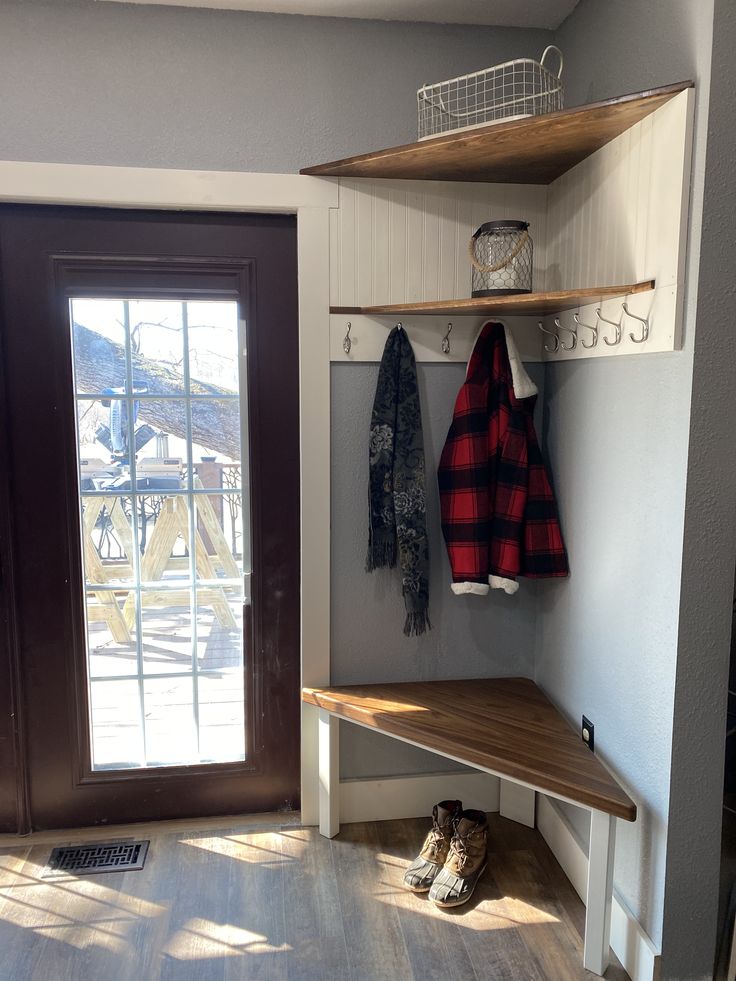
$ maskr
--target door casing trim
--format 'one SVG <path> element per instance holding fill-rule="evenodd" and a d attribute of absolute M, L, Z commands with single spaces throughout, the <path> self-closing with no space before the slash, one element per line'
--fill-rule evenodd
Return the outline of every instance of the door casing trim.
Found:
<path fill-rule="evenodd" d="M 330 369 L 329 346 L 329 215 L 338 205 L 338 181 L 290 174 L 172 170 L 47 163 L 24 161 L 0 161 L 0 203 L 48 204 L 140 209 L 281 213 L 296 214 L 299 312 L 300 500 L 301 533 L 300 550 L 301 597 L 301 684 L 311 687 L 330 684 Z M 301 811 L 304 824 L 318 823 L 317 713 L 304 706 L 302 710 L 301 771 Z"/>

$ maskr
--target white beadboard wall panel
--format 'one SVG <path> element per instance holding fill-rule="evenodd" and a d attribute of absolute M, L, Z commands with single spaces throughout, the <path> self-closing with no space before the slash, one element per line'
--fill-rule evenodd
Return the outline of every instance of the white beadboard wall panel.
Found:
<path fill-rule="evenodd" d="M 662 107 L 654 118 L 655 128 L 652 135 L 652 161 L 649 200 L 650 222 L 647 227 L 647 265 L 655 269 L 659 284 L 664 286 L 684 282 L 687 232 L 687 217 L 689 204 L 693 114 L 687 111 L 689 105 L 694 110 L 694 90 L 690 89 Z M 663 242 L 671 245 L 667 250 L 662 248 Z"/>
<path fill-rule="evenodd" d="M 391 280 L 390 227 L 390 210 L 391 206 L 389 198 L 384 195 L 373 195 L 373 226 L 374 230 L 373 243 L 373 257 L 372 261 L 373 275 L 372 295 L 390 296 Z"/>
<path fill-rule="evenodd" d="M 439 247 L 439 265 L 437 291 L 439 299 L 446 297 L 455 297 L 457 270 L 459 261 L 458 254 L 458 200 L 449 194 L 440 198 L 438 225 Z"/>
<path fill-rule="evenodd" d="M 390 265 L 390 303 L 405 302 L 407 291 L 406 281 L 407 277 L 407 248 L 406 189 L 398 187 L 388 189 L 389 208 L 388 225 Z M 337 285 L 340 299 L 338 305 L 348 305 L 345 299 L 349 294 L 349 290 L 341 281 Z M 361 189 L 353 183 L 352 188 L 345 188 L 345 193 L 359 193 Z M 342 228 L 338 226 L 338 235 L 342 236 Z M 341 194 L 344 188 L 341 180 Z"/>
<path fill-rule="evenodd" d="M 689 182 L 693 90 L 686 90 L 563 175 L 549 186 L 548 289 L 565 289 L 655 279 L 658 287 L 668 287 L 682 281 L 682 240 Z"/>
<path fill-rule="evenodd" d="M 476 230 L 477 226 L 473 224 L 473 193 L 482 194 L 482 188 L 471 185 L 467 185 L 458 187 L 457 194 L 457 213 L 455 235 L 455 279 L 451 297 L 457 299 L 469 296 L 471 292 L 471 269 L 467 254 L 467 243 L 471 234 Z"/>
<path fill-rule="evenodd" d="M 405 205 L 406 237 L 406 269 L 405 290 L 406 302 L 414 302 L 423 300 L 424 278 L 424 268 L 426 248 L 425 235 L 425 220 L 426 216 L 425 205 L 428 205 L 427 196 L 423 190 L 408 190 Z M 370 226 L 364 226 L 357 234 L 373 235 Z M 400 212 L 395 217 L 400 220 Z"/>
<path fill-rule="evenodd" d="M 333 293 L 336 288 L 336 284 L 340 282 L 341 258 L 338 242 L 338 228 L 340 220 L 340 212 L 339 207 L 330 209 L 329 214 L 329 263 L 330 271 L 329 275 L 330 289 L 330 303 L 333 304 Z M 338 192 L 338 202 L 339 200 L 339 190 Z"/>
<path fill-rule="evenodd" d="M 374 286 L 374 260 L 377 250 L 377 242 L 375 234 L 374 205 L 374 197 L 372 193 L 355 195 L 355 262 L 356 292 L 358 296 L 373 292 Z M 360 229 L 370 227 L 374 232 L 370 238 L 360 234 Z"/>
<path fill-rule="evenodd" d="M 479 225 L 494 218 L 513 217 L 529 221 L 534 245 L 534 288 L 545 289 L 546 259 L 547 187 L 532 185 L 339 179 L 339 207 L 331 223 L 331 253 L 339 258 L 332 263 L 331 306 L 353 306 L 470 297 L 471 268 L 467 253 L 468 240 Z"/>
<path fill-rule="evenodd" d="M 438 195 L 429 193 L 424 198 L 422 203 L 423 223 L 423 252 L 422 271 L 423 279 L 420 296 L 424 299 L 442 299 L 439 290 L 439 258 L 440 254 L 439 237 L 441 210 L 441 199 Z"/>
<path fill-rule="evenodd" d="M 335 241 L 330 240 L 330 251 L 338 253 L 338 280 L 330 284 L 330 304 L 357 305 L 357 218 L 356 213 L 357 195 L 340 180 L 339 187 L 339 207 L 337 212 L 336 235 Z"/>
<path fill-rule="evenodd" d="M 600 340 L 594 348 L 583 348 L 581 342 L 572 350 L 544 351 L 544 360 L 572 360 L 673 351 L 682 347 L 682 315 L 692 140 L 694 97 L 692 89 L 683 92 L 551 184 L 548 203 L 548 289 L 564 289 L 656 279 L 656 290 L 627 297 L 629 311 L 649 318 L 650 332 L 645 343 L 635 343 L 630 336 L 641 337 L 641 325 L 624 314 L 621 299 L 606 300 L 600 308 L 604 316 L 622 324 L 622 341 L 610 347 L 603 338 L 615 339 L 615 330 L 598 321 L 595 303 L 576 310 L 582 323 L 600 327 Z M 571 311 L 558 317 L 563 326 L 575 327 Z M 543 318 L 547 329 L 555 329 L 553 317 Z M 591 332 L 580 330 L 580 340 L 591 341 Z M 570 335 L 563 331 L 560 336 L 569 345 Z"/>

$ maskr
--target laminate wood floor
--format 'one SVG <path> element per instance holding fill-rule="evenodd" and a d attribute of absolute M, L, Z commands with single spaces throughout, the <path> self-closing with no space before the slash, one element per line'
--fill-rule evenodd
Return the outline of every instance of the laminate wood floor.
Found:
<path fill-rule="evenodd" d="M 583 906 L 538 832 L 491 814 L 490 863 L 470 903 L 448 912 L 401 888 L 403 871 L 423 840 L 429 820 L 417 819 L 344 825 L 339 836 L 331 841 L 298 824 L 298 816 L 273 816 L 143 825 L 35 837 L 25 845 L 7 835 L 0 843 L 0 978 L 4 981 L 363 981 L 576 981 L 595 977 L 582 969 Z M 41 877 L 53 843 L 132 837 L 152 839 L 146 866 L 143 871 L 45 879 Z M 629 977 L 617 963 L 605 974 L 609 981 L 624 981 Z"/>

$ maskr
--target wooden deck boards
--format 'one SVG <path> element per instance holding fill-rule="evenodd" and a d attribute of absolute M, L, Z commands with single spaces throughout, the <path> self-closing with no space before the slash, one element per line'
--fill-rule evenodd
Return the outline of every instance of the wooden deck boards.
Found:
<path fill-rule="evenodd" d="M 636 820 L 636 805 L 531 679 L 505 678 L 368 685 L 303 689 L 303 700 L 331 713 L 458 760 L 529 784 L 537 788 L 630 821 Z"/>

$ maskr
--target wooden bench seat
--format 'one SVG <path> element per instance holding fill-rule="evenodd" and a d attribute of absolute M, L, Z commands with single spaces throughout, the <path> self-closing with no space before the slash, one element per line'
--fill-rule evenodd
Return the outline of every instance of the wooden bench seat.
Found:
<path fill-rule="evenodd" d="M 498 776 L 512 784 L 529 789 L 532 809 L 536 790 L 590 810 L 591 816 L 584 961 L 586 969 L 602 976 L 608 964 L 616 819 L 636 820 L 636 805 L 534 682 L 523 677 L 410 683 L 392 683 L 303 689 L 302 699 L 319 710 L 320 832 L 330 838 L 339 832 L 339 719 L 352 722 Z"/>
<path fill-rule="evenodd" d="M 557 797 L 634 822 L 637 807 L 533 681 L 521 678 L 471 680 L 383 684 L 303 689 L 303 700 L 340 717 L 465 763 L 527 784 Z"/>

